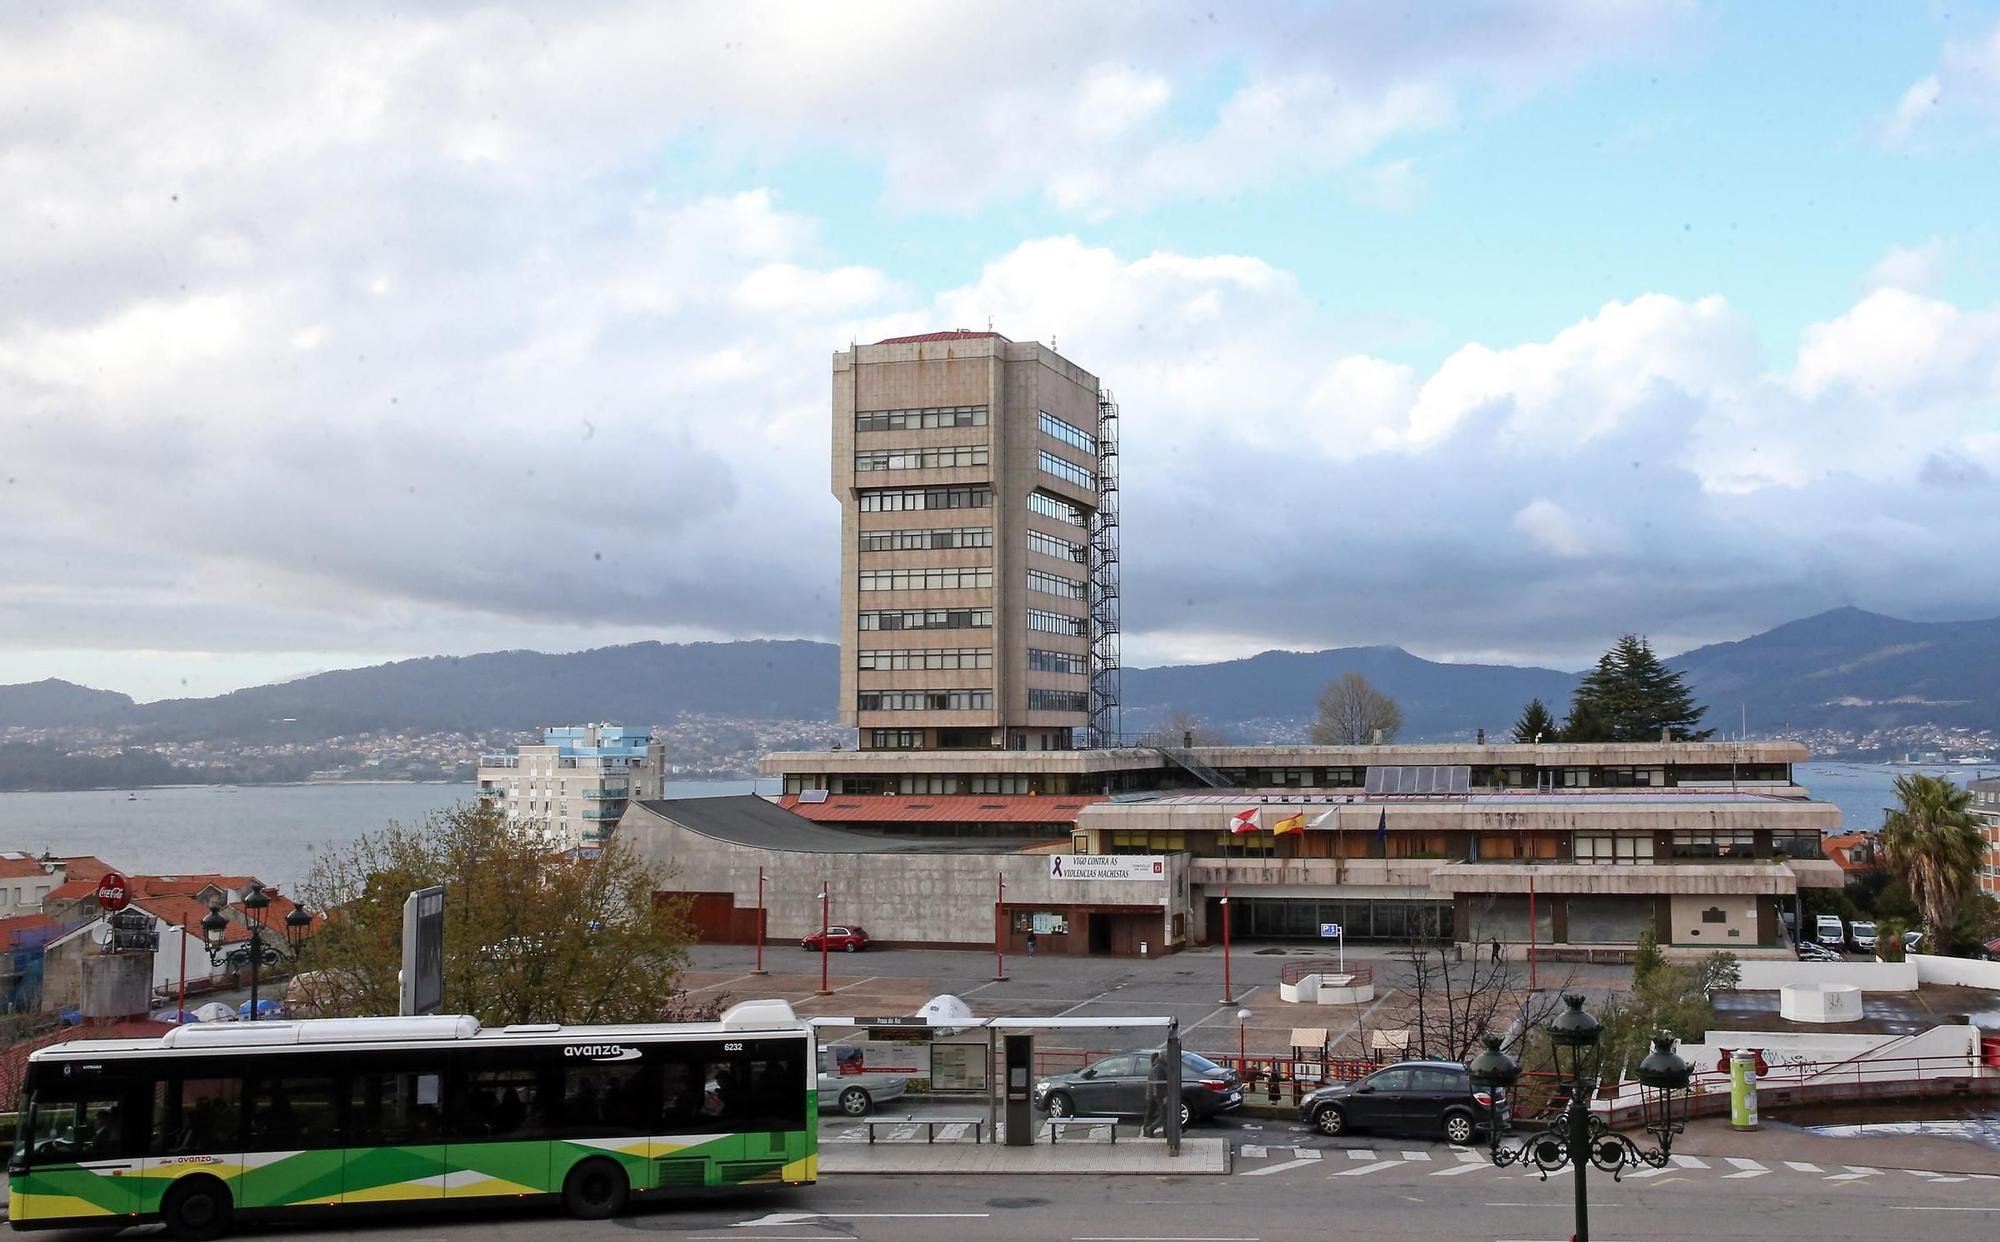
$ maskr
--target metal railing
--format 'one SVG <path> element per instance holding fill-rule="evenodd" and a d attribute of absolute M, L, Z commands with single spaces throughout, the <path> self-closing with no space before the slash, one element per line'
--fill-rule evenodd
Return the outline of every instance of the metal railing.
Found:
<path fill-rule="evenodd" d="M 1372 984 L 1372 967 L 1363 963 L 1347 968 L 1335 959 L 1309 959 L 1284 963 L 1280 973 L 1280 979 L 1282 984 L 1295 984 L 1308 975 L 1321 975 L 1350 978 L 1352 986 Z"/>

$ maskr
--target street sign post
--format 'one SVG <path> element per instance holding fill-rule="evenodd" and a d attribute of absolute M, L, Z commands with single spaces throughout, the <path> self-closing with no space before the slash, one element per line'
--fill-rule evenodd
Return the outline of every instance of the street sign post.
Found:
<path fill-rule="evenodd" d="M 399 984 L 399 1013 L 404 1016 L 435 1013 L 442 1005 L 443 977 L 444 886 L 432 886 L 411 892 L 404 903 L 402 965 Z"/>
<path fill-rule="evenodd" d="M 1340 969 L 1344 973 L 1344 937 L 1342 925 L 1338 923 L 1322 923 L 1320 933 L 1322 938 L 1334 938 L 1338 940 Z"/>
<path fill-rule="evenodd" d="M 95 895 L 99 908 L 108 913 L 115 913 L 124 909 L 129 903 L 129 883 L 122 874 L 114 871 L 106 873 L 100 880 Z"/>

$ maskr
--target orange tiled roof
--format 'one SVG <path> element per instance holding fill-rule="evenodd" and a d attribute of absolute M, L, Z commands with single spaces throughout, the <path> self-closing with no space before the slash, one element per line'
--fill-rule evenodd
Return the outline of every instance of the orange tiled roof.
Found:
<path fill-rule="evenodd" d="M 47 874 L 43 865 L 37 858 L 17 854 L 15 855 L 0 855 L 0 878 L 22 878 Z"/>
<path fill-rule="evenodd" d="M 97 888 L 98 880 L 94 878 L 90 880 L 71 880 L 57 886 L 47 896 L 46 901 L 55 902 L 67 901 L 93 897 Z"/>
<path fill-rule="evenodd" d="M 795 794 L 781 797 L 778 806 L 817 823 L 930 822 L 952 823 L 1073 823 L 1083 807 L 1105 800 L 1098 796 L 1081 795 L 828 795 L 824 802 L 802 803 Z"/>
<path fill-rule="evenodd" d="M 1855 832 L 1828 836 L 1822 840 L 1822 849 L 1825 857 L 1835 862 L 1845 872 L 1855 873 L 1879 870 L 1882 866 L 1879 842 L 1870 834 Z"/>

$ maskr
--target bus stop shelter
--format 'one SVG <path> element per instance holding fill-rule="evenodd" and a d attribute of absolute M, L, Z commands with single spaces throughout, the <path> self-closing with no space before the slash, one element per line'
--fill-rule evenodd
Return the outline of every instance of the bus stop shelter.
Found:
<path fill-rule="evenodd" d="M 1181 1099 L 1182 1062 L 1177 1019 L 1165 1017 L 944 1017 L 923 1014 L 896 1016 L 826 1016 L 807 1019 L 822 1047 L 862 1046 L 862 1072 L 898 1074 L 929 1079 L 933 1091 L 970 1095 L 976 1087 L 985 1100 L 987 1142 L 999 1141 L 998 1120 L 1005 1111 L 1009 1145 L 1031 1145 L 1036 1129 L 1032 1121 L 1033 1062 L 1031 1041 L 1038 1031 L 1155 1031 L 1164 1048 L 1165 1100 Z M 1179 1108 L 1164 1109 L 1164 1132 L 1170 1156 L 1180 1154 Z M 866 1050 L 878 1046 L 884 1051 L 880 1069 L 867 1064 Z M 849 1034 L 839 1044 L 827 1037 L 835 1033 L 862 1033 L 858 1042 Z"/>

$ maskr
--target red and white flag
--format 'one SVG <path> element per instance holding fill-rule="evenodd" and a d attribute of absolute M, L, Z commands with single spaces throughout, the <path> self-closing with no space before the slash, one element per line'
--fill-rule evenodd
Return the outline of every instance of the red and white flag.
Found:
<path fill-rule="evenodd" d="M 1259 810 L 1254 808 L 1232 813 L 1229 831 L 1235 835 L 1249 834 L 1259 830 Z"/>

